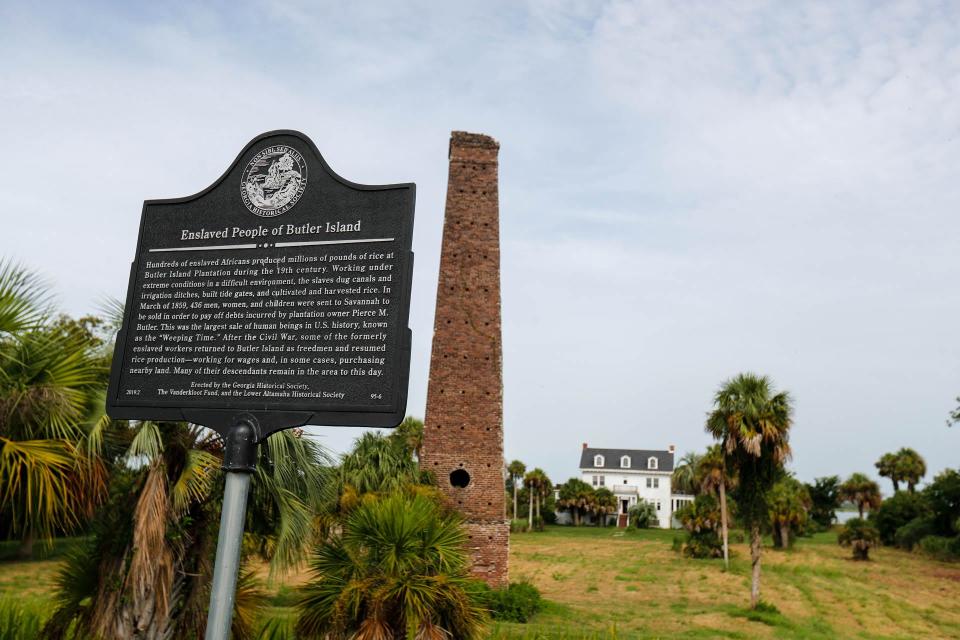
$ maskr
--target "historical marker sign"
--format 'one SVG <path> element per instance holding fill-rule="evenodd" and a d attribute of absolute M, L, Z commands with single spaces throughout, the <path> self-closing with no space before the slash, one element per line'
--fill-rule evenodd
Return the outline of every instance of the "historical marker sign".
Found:
<path fill-rule="evenodd" d="M 354 184 L 334 174 L 307 136 L 291 130 L 262 134 L 247 145 L 223 176 L 203 192 L 186 198 L 145 201 L 136 255 L 131 271 L 123 326 L 118 336 L 108 394 L 108 414 L 117 419 L 189 420 L 225 432 L 240 413 L 253 414 L 263 437 L 276 429 L 304 424 L 396 426 L 405 413 L 410 349 L 408 318 L 413 255 L 411 251 L 415 184 L 373 186 Z"/>

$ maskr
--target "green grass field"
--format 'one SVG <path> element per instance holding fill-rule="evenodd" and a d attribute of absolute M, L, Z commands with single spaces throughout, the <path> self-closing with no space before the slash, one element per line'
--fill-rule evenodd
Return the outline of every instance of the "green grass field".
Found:
<path fill-rule="evenodd" d="M 514 535 L 511 540 L 511 578 L 533 581 L 548 601 L 546 609 L 529 624 L 497 624 L 491 628 L 492 639 L 725 638 L 960 638 L 960 564 L 943 563 L 897 550 L 878 549 L 869 563 L 853 562 L 847 549 L 839 547 L 832 532 L 800 540 L 792 551 L 764 550 L 762 598 L 777 609 L 752 613 L 746 608 L 749 594 L 749 558 L 746 544 L 734 544 L 731 570 L 725 573 L 721 561 L 684 559 L 670 548 L 677 531 L 621 531 L 613 529 L 552 527 L 543 533 Z M 44 609 L 51 601 L 50 587 L 62 552 L 69 543 L 61 540 L 46 557 L 23 563 L 9 559 L 15 545 L 0 546 L 0 598 L 14 598 L 28 606 Z M 301 573 L 274 587 L 267 615 L 290 616 L 295 595 L 294 586 L 304 579 Z"/>

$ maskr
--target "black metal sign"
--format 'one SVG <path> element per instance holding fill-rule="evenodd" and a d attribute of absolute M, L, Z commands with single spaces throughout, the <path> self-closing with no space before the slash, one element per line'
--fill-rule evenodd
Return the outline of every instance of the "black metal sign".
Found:
<path fill-rule="evenodd" d="M 145 201 L 136 255 L 131 272 L 122 329 L 118 335 L 108 393 L 108 413 L 116 419 L 186 420 L 226 432 L 242 413 L 255 418 L 261 438 L 278 429 L 305 424 L 394 426 L 402 420 L 406 406 L 411 338 L 408 322 L 413 255 L 411 251 L 415 196 L 413 183 L 378 186 L 358 185 L 335 175 L 307 136 L 294 131 L 272 131 L 251 140 L 223 176 L 203 192 L 186 198 Z"/>

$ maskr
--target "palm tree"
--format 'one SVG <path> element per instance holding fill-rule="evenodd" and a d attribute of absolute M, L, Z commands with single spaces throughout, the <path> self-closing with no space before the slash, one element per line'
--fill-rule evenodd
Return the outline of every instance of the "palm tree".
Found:
<path fill-rule="evenodd" d="M 768 500 L 768 511 L 773 532 L 775 545 L 786 550 L 790 545 L 790 536 L 791 528 L 801 530 L 807 522 L 812 503 L 809 493 L 804 485 L 795 478 L 787 475 L 775 484 L 770 493 Z"/>
<path fill-rule="evenodd" d="M 524 483 L 528 491 L 529 503 L 529 527 L 533 531 L 535 521 L 539 523 L 540 513 L 540 505 L 542 500 L 552 488 L 552 484 L 549 478 L 541 468 L 536 468 L 526 474 L 524 478 Z"/>
<path fill-rule="evenodd" d="M 64 638 L 71 629 L 108 640 L 131 638 L 202 637 L 205 625 L 221 495 L 220 470 L 223 442 L 217 434 L 202 427 L 180 423 L 141 422 L 129 431 L 128 464 L 115 473 L 111 501 L 93 522 L 93 537 L 82 549 L 68 559 L 58 580 L 58 606 L 44 632 L 51 638 Z M 334 502 L 325 492 L 332 484 L 321 464 L 324 459 L 321 447 L 294 430 L 273 433 L 253 474 L 245 540 L 271 563 L 271 573 L 295 567 L 301 562 L 314 538 L 313 518 L 316 508 Z M 241 578 L 233 637 L 250 637 L 254 609 L 262 602 L 251 574 Z"/>
<path fill-rule="evenodd" d="M 869 560 L 869 550 L 880 543 L 880 536 L 876 528 L 870 523 L 861 518 L 848 521 L 838 534 L 838 543 L 842 546 L 851 546 L 854 560 Z"/>
<path fill-rule="evenodd" d="M 363 502 L 375 499 L 379 495 L 383 495 L 393 492 L 411 484 L 416 484 L 418 479 L 418 464 L 413 459 L 404 443 L 375 432 L 366 432 L 357 439 L 352 450 L 343 456 L 340 466 L 339 483 L 340 509 L 345 512 L 349 512 Z"/>
<path fill-rule="evenodd" d="M 297 637 L 336 640 L 386 640 L 404 638 L 460 638 L 467 640 L 482 637 L 486 617 L 473 581 L 469 577 L 465 545 L 467 537 L 459 516 L 446 512 L 435 502 L 423 496 L 397 493 L 359 507 L 346 521 L 342 535 L 323 542 L 318 546 L 312 566 L 313 579 L 303 588 L 298 607 Z"/>
<path fill-rule="evenodd" d="M 407 416 L 394 430 L 388 438 L 397 443 L 408 451 L 419 462 L 421 458 L 424 425 L 423 421 L 412 416 Z"/>
<path fill-rule="evenodd" d="M 96 355 L 94 342 L 78 332 L 64 330 L 64 323 L 49 320 L 52 309 L 47 286 L 32 274 L 11 264 L 0 262 L 0 516 L 10 522 L 10 532 L 21 537 L 20 556 L 29 556 L 37 537 L 50 541 L 55 530 L 71 531 L 89 516 L 105 495 L 106 469 L 99 455 L 102 432 L 109 421 L 103 415 L 102 402 L 97 407 L 105 381 L 105 371 Z"/>
<path fill-rule="evenodd" d="M 537 478 L 534 492 L 536 501 L 535 519 L 534 521 L 538 529 L 542 530 L 543 520 L 541 514 L 541 507 L 550 493 L 553 489 L 553 485 L 552 481 L 543 470 L 535 467 L 534 472 Z"/>
<path fill-rule="evenodd" d="M 594 492 L 593 501 L 593 510 L 597 515 L 601 526 L 606 526 L 607 515 L 616 513 L 618 505 L 618 500 L 612 491 L 604 487 L 600 487 Z"/>
<path fill-rule="evenodd" d="M 527 490 L 528 502 L 528 527 L 531 532 L 534 526 L 534 506 L 535 496 L 539 489 L 538 485 L 540 478 L 539 469 L 534 469 L 524 475 L 524 485 Z"/>
<path fill-rule="evenodd" d="M 513 519 L 516 520 L 518 516 L 518 495 L 519 485 L 526 471 L 526 466 L 521 460 L 514 460 L 506 467 L 513 486 Z"/>
<path fill-rule="evenodd" d="M 726 460 L 719 444 L 708 447 L 706 454 L 699 457 L 695 475 L 696 484 L 699 488 L 700 493 L 717 493 L 719 498 L 721 517 L 721 534 L 724 564 L 725 568 L 729 569 L 728 535 L 729 519 L 726 490 L 728 487 L 732 488 L 733 480 L 728 473 Z"/>
<path fill-rule="evenodd" d="M 767 494 L 790 455 L 789 432 L 792 422 L 792 404 L 788 392 L 773 393 L 771 381 L 767 377 L 746 373 L 726 381 L 717 392 L 714 399 L 714 410 L 708 415 L 706 429 L 720 444 L 727 468 L 736 472 L 740 488 L 738 503 L 740 514 L 750 532 L 752 573 L 751 590 L 751 608 L 756 608 L 760 598 L 761 553 L 762 549 L 761 525 L 767 518 Z"/>
<path fill-rule="evenodd" d="M 914 493 L 916 486 L 926 473 L 926 469 L 925 460 L 914 449 L 904 447 L 900 449 L 896 455 L 896 467 L 897 473 L 901 479 L 907 483 L 909 492 Z"/>
<path fill-rule="evenodd" d="M 571 478 L 561 486 L 560 484 L 558 505 L 570 511 L 573 518 L 574 526 L 580 526 L 582 514 L 590 509 L 595 504 L 595 490 L 589 484 L 578 478 Z"/>
<path fill-rule="evenodd" d="M 842 500 L 853 503 L 857 506 L 860 518 L 863 518 L 865 510 L 878 508 L 882 500 L 878 484 L 862 473 L 854 473 L 839 486 L 839 494 Z"/>
<path fill-rule="evenodd" d="M 897 469 L 898 457 L 896 453 L 884 453 L 881 457 L 875 464 L 879 475 L 890 479 L 893 485 L 894 493 L 899 492 L 899 484 L 901 477 Z"/>
<path fill-rule="evenodd" d="M 690 451 L 683 455 L 679 460 L 673 471 L 671 483 L 675 493 L 696 495 L 700 488 L 696 478 L 698 467 L 702 456 L 694 451 Z"/>

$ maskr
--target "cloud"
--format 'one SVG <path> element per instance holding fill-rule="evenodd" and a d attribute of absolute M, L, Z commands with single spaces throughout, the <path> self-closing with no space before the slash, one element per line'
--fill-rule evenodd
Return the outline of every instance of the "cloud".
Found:
<path fill-rule="evenodd" d="M 528 2 L 468 4 L 320 3 L 289 0 L 218 8 L 167 5 L 63 4 L 0 9 L 5 149 L 0 156 L 0 188 L 4 201 L 0 254 L 18 256 L 56 280 L 71 313 L 88 312 L 100 294 L 123 295 L 143 199 L 187 195 L 208 186 L 255 133 L 293 127 L 311 135 L 337 173 L 361 183 L 418 182 L 413 313 L 414 347 L 410 411 L 423 415 L 446 179 L 447 134 L 453 129 L 481 130 L 500 139 L 506 454 L 545 468 L 557 481 L 573 475 L 580 442 L 624 447 L 703 446 L 702 420 L 719 381 L 744 369 L 768 373 L 797 397 L 794 467 L 802 477 L 870 469 L 880 453 L 910 444 L 927 456 L 931 470 L 950 465 L 954 433 L 942 425 L 960 379 L 954 327 L 960 301 L 948 291 L 960 274 L 956 256 L 960 104 L 960 18 L 949 4 L 913 3 Z M 324 431 L 337 448 L 345 446 L 356 431 Z"/>

